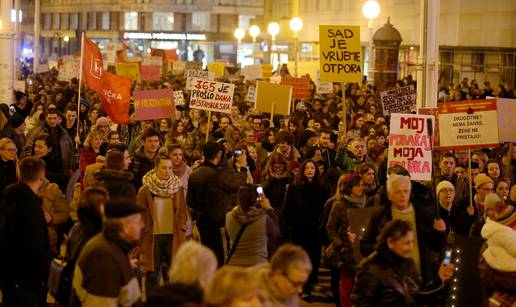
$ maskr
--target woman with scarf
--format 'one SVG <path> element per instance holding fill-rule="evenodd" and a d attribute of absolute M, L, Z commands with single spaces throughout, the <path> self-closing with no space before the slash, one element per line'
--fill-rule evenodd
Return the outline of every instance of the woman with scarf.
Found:
<path fill-rule="evenodd" d="M 141 270 L 146 276 L 146 293 L 149 294 L 158 285 L 161 277 L 166 281 L 168 279 L 166 275 L 167 269 L 161 270 L 161 264 L 164 257 L 166 259 L 165 263 L 170 263 L 173 255 L 182 243 L 186 241 L 186 227 L 188 214 L 181 180 L 173 172 L 173 163 L 170 157 L 166 155 L 160 154 L 155 158 L 155 167 L 144 176 L 142 181 L 143 185 L 140 189 L 137 196 L 137 203 L 147 209 L 144 214 L 145 226 L 142 232 L 140 262 L 141 260 Z"/>
<path fill-rule="evenodd" d="M 335 197 L 333 199 L 333 203 L 326 226 L 328 237 L 331 241 L 330 248 L 335 250 L 338 255 L 339 262 L 335 265 L 340 270 L 339 293 L 341 306 L 351 306 L 351 293 L 353 286 L 353 279 L 355 266 L 355 262 L 353 252 L 353 243 L 355 235 L 349 232 L 350 223 L 347 213 L 347 209 L 352 208 L 363 208 L 365 205 L 366 197 L 364 191 L 364 181 L 358 173 L 351 173 L 351 174 L 343 176 L 339 180 Z"/>

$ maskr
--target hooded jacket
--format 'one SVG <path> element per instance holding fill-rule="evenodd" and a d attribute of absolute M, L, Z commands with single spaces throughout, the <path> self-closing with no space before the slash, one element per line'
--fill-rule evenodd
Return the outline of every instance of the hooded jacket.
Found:
<path fill-rule="evenodd" d="M 504 272 L 516 272 L 516 230 L 487 218 L 481 232 L 482 237 L 487 240 L 487 247 L 482 255 L 489 266 L 496 270 Z"/>
<path fill-rule="evenodd" d="M 94 174 L 95 181 L 108 190 L 110 198 L 116 198 L 118 197 L 134 199 L 136 198 L 136 190 L 132 182 L 134 176 L 129 172 L 120 170 L 108 169 L 102 169 Z"/>
<path fill-rule="evenodd" d="M 276 239 L 280 234 L 277 218 L 273 210 L 266 211 L 261 208 L 252 207 L 247 213 L 243 211 L 241 207 L 237 206 L 230 212 L 226 216 L 226 228 L 229 235 L 231 248 L 233 248 L 235 240 L 242 226 L 246 224 L 248 225 L 245 229 L 228 264 L 240 266 L 250 266 L 269 261 L 267 248 L 269 239 Z"/>

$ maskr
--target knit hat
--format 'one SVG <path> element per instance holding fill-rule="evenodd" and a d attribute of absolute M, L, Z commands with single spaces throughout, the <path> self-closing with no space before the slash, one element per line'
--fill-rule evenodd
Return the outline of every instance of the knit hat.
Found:
<path fill-rule="evenodd" d="M 502 201 L 496 193 L 488 193 L 485 198 L 485 210 L 490 209 L 496 209 L 496 204 L 500 203 Z"/>
<path fill-rule="evenodd" d="M 106 117 L 99 117 L 96 122 L 96 126 L 98 127 L 99 126 L 109 126 L 110 124 L 110 122 L 108 118 Z"/>
<path fill-rule="evenodd" d="M 18 101 L 27 95 L 25 93 L 20 91 L 16 91 L 15 96 L 16 101 Z"/>
<path fill-rule="evenodd" d="M 137 205 L 134 201 L 126 198 L 118 198 L 120 199 L 109 200 L 106 202 L 105 209 L 105 216 L 108 218 L 120 218 L 127 217 L 134 214 L 139 213 L 146 211 L 146 209 L 142 207 Z"/>
<path fill-rule="evenodd" d="M 486 212 L 489 208 L 495 210 L 495 215 L 492 219 L 497 222 L 513 228 L 513 230 L 516 225 L 516 207 L 509 205 L 504 205 L 501 207 L 497 208 L 496 205 L 503 202 L 496 193 L 488 193 L 485 199 L 485 206 Z"/>
<path fill-rule="evenodd" d="M 300 147 L 302 147 L 306 145 L 311 138 L 316 137 L 316 133 L 310 130 L 304 130 L 300 138 L 300 142 L 299 143 Z"/>
<path fill-rule="evenodd" d="M 83 99 L 80 100 L 80 104 L 83 105 L 88 106 L 89 104 L 87 100 L 83 98 Z"/>
<path fill-rule="evenodd" d="M 17 113 L 15 113 L 9 120 L 9 122 L 13 128 L 17 128 L 21 126 L 24 123 L 25 119 L 23 116 Z"/>
<path fill-rule="evenodd" d="M 452 183 L 448 181 L 444 180 L 440 182 L 439 183 L 436 188 L 436 193 L 437 197 L 439 197 L 439 193 L 443 188 L 447 188 L 455 190 L 455 189 Z"/>
<path fill-rule="evenodd" d="M 475 179 L 475 189 L 478 190 L 483 184 L 490 183 L 494 184 L 494 182 L 492 178 L 483 173 L 481 173 L 477 175 Z"/>

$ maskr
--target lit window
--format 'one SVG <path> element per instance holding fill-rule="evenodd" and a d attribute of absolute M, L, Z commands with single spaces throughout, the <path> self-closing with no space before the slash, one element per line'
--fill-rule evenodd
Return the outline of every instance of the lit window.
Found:
<path fill-rule="evenodd" d="M 211 22 L 210 17 L 211 17 L 210 13 L 206 12 L 195 12 L 193 13 L 192 14 L 192 27 L 194 31 L 209 31 L 210 29 Z"/>
<path fill-rule="evenodd" d="M 110 28 L 110 13 L 108 12 L 102 12 L 102 30 L 109 30 Z"/>
<path fill-rule="evenodd" d="M 156 30 L 169 31 L 173 31 L 174 23 L 174 14 L 172 13 L 156 12 L 157 13 L 153 13 L 153 29 Z"/>
<path fill-rule="evenodd" d="M 136 12 L 125 12 L 124 15 L 124 29 L 127 30 L 137 30 L 138 28 L 138 13 Z"/>

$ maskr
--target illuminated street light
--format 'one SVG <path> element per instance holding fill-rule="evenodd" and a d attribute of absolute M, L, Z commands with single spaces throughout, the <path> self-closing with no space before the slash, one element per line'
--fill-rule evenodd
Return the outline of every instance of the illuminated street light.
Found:
<path fill-rule="evenodd" d="M 294 63 L 295 69 L 295 77 L 298 77 L 298 35 L 303 26 L 303 22 L 302 21 L 299 17 L 295 17 L 290 20 L 290 27 L 294 33 L 295 45 L 295 59 Z"/>
<path fill-rule="evenodd" d="M 275 41 L 276 35 L 280 32 L 280 28 L 279 24 L 275 22 L 271 22 L 268 26 L 267 30 L 268 32 L 271 36 L 273 41 Z"/>
<path fill-rule="evenodd" d="M 368 71 L 372 71 L 373 67 L 373 57 L 372 53 L 373 35 L 373 25 L 374 19 L 378 17 L 380 13 L 380 7 L 379 3 L 375 0 L 367 0 L 364 4 L 362 8 L 362 12 L 364 17 L 368 19 L 369 39 L 367 51 L 368 57 L 367 61 L 368 67 Z M 368 73 L 368 80 L 372 76 Z"/>
<path fill-rule="evenodd" d="M 375 0 L 369 0 L 364 3 L 364 4 L 362 8 L 362 12 L 365 17 L 369 20 L 370 20 L 374 19 L 378 17 L 380 12 L 380 7 L 379 3 Z"/>
<path fill-rule="evenodd" d="M 245 37 L 245 31 L 243 29 L 239 28 L 238 28 L 234 31 L 234 35 L 235 37 L 238 41 L 240 44 L 241 40 Z"/>
<path fill-rule="evenodd" d="M 260 28 L 256 25 L 252 25 L 249 29 L 249 33 L 252 38 L 253 38 L 253 42 L 256 42 L 256 36 L 257 38 L 260 34 Z"/>
<path fill-rule="evenodd" d="M 70 41 L 69 40 L 69 35 L 68 37 L 67 35 L 63 37 L 63 41 L 66 42 Z"/>

